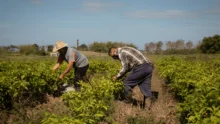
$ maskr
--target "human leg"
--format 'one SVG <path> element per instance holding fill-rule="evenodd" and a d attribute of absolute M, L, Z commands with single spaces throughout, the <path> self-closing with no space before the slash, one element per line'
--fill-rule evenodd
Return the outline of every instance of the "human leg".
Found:
<path fill-rule="evenodd" d="M 151 75 L 152 71 L 152 67 L 148 64 L 147 63 L 136 67 L 132 69 L 128 76 L 124 79 L 124 84 L 125 88 L 124 93 L 125 99 L 129 100 L 130 98 L 131 100 L 132 89 L 137 85 L 139 85 L 146 80 L 146 75 Z M 151 79 L 151 76 L 150 77 Z"/>
<path fill-rule="evenodd" d="M 84 76 L 85 76 L 88 69 L 89 65 L 87 65 L 83 67 L 76 67 L 75 70 L 74 85 L 74 89 L 75 87 L 76 91 L 80 91 L 80 84 L 78 83 L 81 79 L 82 81 Z"/>
<path fill-rule="evenodd" d="M 149 67 L 145 69 L 152 70 L 150 74 L 149 72 L 148 76 L 147 74 L 143 82 L 139 83 L 138 85 L 144 97 L 143 98 L 143 108 L 145 108 L 145 104 L 147 104 L 147 108 L 150 109 L 152 104 L 152 103 L 157 99 L 153 97 L 152 94 L 151 85 L 152 73 L 153 69 L 150 67 Z"/>

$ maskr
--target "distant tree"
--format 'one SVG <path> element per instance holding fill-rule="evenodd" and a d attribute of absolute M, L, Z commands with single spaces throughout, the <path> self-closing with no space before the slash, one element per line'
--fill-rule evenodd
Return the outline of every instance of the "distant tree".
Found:
<path fill-rule="evenodd" d="M 145 44 L 145 48 L 146 52 L 151 53 L 151 54 L 156 52 L 157 46 L 157 44 L 153 42 L 152 42 Z"/>
<path fill-rule="evenodd" d="M 18 46 L 14 45 L 11 45 L 7 47 L 8 50 L 12 52 L 17 52 L 18 50 Z"/>
<path fill-rule="evenodd" d="M 19 52 L 22 54 L 28 55 L 32 54 L 36 54 L 36 46 L 34 45 L 20 45 L 19 48 Z"/>
<path fill-rule="evenodd" d="M 184 40 L 180 39 L 176 41 L 175 44 L 175 49 L 181 50 L 179 49 L 184 49 Z"/>
<path fill-rule="evenodd" d="M 96 41 L 92 43 L 92 45 L 91 43 L 89 47 L 91 51 L 100 52 L 106 52 L 107 50 L 105 43 L 101 42 L 98 42 Z"/>
<path fill-rule="evenodd" d="M 147 44 L 146 42 L 145 47 L 146 54 L 147 53 L 151 53 L 150 47 L 148 42 Z"/>
<path fill-rule="evenodd" d="M 162 52 L 162 49 L 163 43 L 164 42 L 160 41 L 156 43 L 156 53 L 158 54 Z"/>
<path fill-rule="evenodd" d="M 34 44 L 32 45 L 34 49 L 33 48 L 35 55 L 39 50 L 39 46 L 36 44 Z"/>
<path fill-rule="evenodd" d="M 9 47 L 7 46 L 0 46 L 0 55 L 8 55 L 6 54 L 10 53 Z"/>
<path fill-rule="evenodd" d="M 48 45 L 48 50 L 47 48 L 48 52 L 52 52 L 54 46 L 52 45 Z"/>
<path fill-rule="evenodd" d="M 202 53 L 212 54 L 216 53 L 220 53 L 220 35 L 215 35 L 211 37 L 204 37 L 202 42 L 199 48 L 200 49 Z"/>
<path fill-rule="evenodd" d="M 132 47 L 137 49 L 137 47 L 132 43 L 128 44 L 127 44 L 124 46 Z"/>
<path fill-rule="evenodd" d="M 106 48 L 117 47 L 115 45 L 117 44 L 112 43 L 114 42 L 108 41 L 107 40 L 106 47 Z"/>
<path fill-rule="evenodd" d="M 82 45 L 78 46 L 78 50 L 84 50 L 84 51 L 88 50 L 88 46 L 85 44 L 80 44 Z"/>
<path fill-rule="evenodd" d="M 131 44 L 120 42 L 110 42 L 112 41 L 104 42 L 98 42 L 97 41 L 93 42 L 93 43 L 89 45 L 89 50 L 97 52 L 107 52 L 110 47 L 120 47 L 127 46 L 135 48 L 137 48 L 134 44 L 130 43 Z"/>
<path fill-rule="evenodd" d="M 39 46 L 39 49 L 36 54 L 39 55 L 43 56 L 47 55 L 47 51 L 45 50 L 47 50 L 45 46 Z"/>
<path fill-rule="evenodd" d="M 19 51 L 21 54 L 28 55 L 34 54 L 37 55 L 46 55 L 45 48 L 44 46 L 38 46 L 37 44 L 33 44 L 31 45 L 20 45 L 19 47 Z"/>
<path fill-rule="evenodd" d="M 39 46 L 36 44 L 31 45 L 36 49 L 39 49 Z"/>
<path fill-rule="evenodd" d="M 171 41 L 167 41 L 166 44 L 166 49 L 168 50 L 175 49 L 175 43 Z"/>
<path fill-rule="evenodd" d="M 193 42 L 189 40 L 190 41 L 186 42 L 186 49 L 192 49 L 193 47 Z"/>

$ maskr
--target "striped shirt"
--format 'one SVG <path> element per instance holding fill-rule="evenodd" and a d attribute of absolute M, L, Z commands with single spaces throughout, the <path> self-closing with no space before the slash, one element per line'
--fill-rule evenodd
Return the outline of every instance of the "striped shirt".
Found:
<path fill-rule="evenodd" d="M 145 63 L 150 63 L 151 65 L 151 61 L 146 57 L 139 51 L 134 48 L 130 47 L 121 47 L 120 49 L 119 47 L 116 53 L 118 55 L 122 65 L 122 69 L 120 71 L 117 75 L 117 78 L 121 78 L 124 75 L 129 71 L 133 69 L 134 67 Z"/>

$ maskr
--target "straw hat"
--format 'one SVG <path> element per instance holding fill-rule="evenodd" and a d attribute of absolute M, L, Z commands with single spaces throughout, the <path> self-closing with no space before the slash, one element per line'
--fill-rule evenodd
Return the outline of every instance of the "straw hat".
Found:
<path fill-rule="evenodd" d="M 57 41 L 53 49 L 53 52 L 57 52 L 58 50 L 67 46 L 69 44 L 67 44 L 62 41 Z"/>

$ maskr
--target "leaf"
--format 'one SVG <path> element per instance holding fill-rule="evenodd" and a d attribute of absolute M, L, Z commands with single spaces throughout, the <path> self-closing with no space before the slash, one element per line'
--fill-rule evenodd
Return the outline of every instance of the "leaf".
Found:
<path fill-rule="evenodd" d="M 105 115 L 101 114 L 96 114 L 93 116 L 99 117 L 103 117 Z"/>
<path fill-rule="evenodd" d="M 196 117 L 195 116 L 191 116 L 187 119 L 191 122 L 193 122 L 194 121 Z"/>

